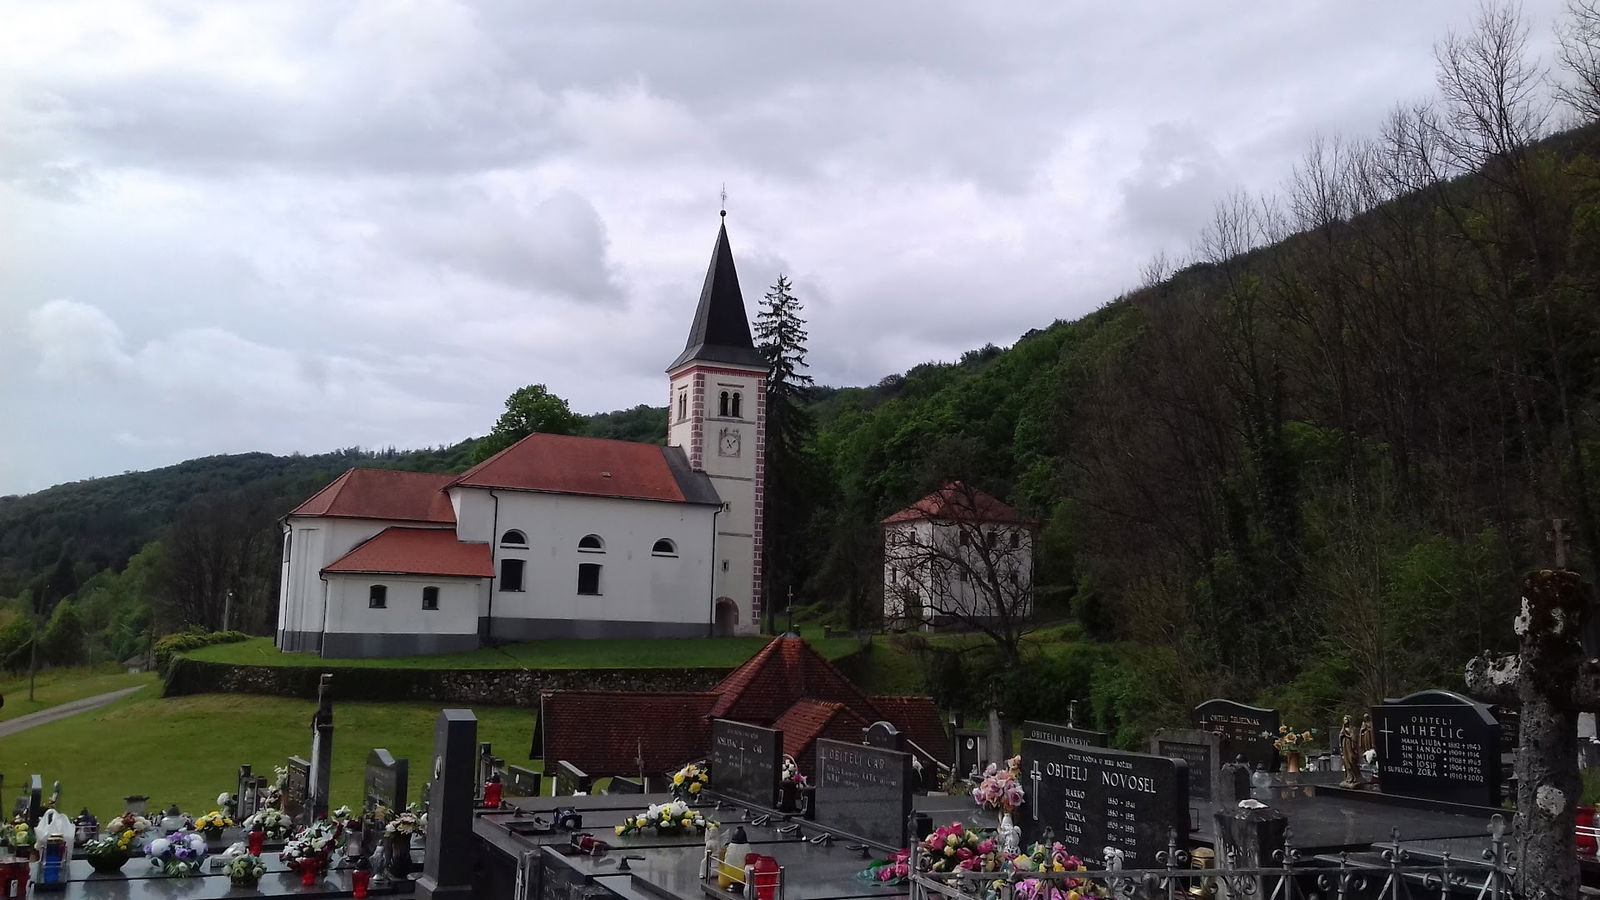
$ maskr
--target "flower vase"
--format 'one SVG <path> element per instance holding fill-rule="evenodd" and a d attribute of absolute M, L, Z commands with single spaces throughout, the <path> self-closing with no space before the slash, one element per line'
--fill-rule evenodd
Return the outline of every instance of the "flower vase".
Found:
<path fill-rule="evenodd" d="M 249 874 L 243 875 L 230 875 L 230 883 L 234 886 L 244 888 L 254 888 L 259 882 L 259 877 Z"/>
<path fill-rule="evenodd" d="M 1284 768 L 1287 773 L 1298 773 L 1300 770 L 1300 755 L 1298 751 L 1285 751 L 1283 755 L 1284 759 Z"/>
<path fill-rule="evenodd" d="M 125 851 L 117 851 L 115 852 L 103 853 L 85 857 L 96 872 L 109 874 L 120 871 L 131 856 Z"/>
<path fill-rule="evenodd" d="M 221 827 L 207 827 L 200 830 L 207 842 L 216 842 L 222 839 L 225 830 Z"/>
<path fill-rule="evenodd" d="M 391 880 L 404 880 L 414 868 L 410 850 L 410 841 L 408 836 L 402 835 L 387 839 L 386 853 L 388 874 Z"/>

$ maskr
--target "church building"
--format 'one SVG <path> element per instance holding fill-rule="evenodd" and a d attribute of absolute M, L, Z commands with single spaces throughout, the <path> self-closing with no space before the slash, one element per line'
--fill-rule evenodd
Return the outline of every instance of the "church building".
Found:
<path fill-rule="evenodd" d="M 762 546 L 766 363 L 754 346 L 724 223 L 719 232 L 685 347 L 668 367 L 669 425 L 666 445 L 534 433 L 458 476 L 352 468 L 285 516 L 277 644 L 282 649 L 339 658 L 467 651 L 492 643 L 579 637 L 691 637 L 758 633 L 761 620 Z"/>

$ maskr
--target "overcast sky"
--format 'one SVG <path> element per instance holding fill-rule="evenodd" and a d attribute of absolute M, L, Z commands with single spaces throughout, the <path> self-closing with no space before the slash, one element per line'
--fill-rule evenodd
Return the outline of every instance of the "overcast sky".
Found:
<path fill-rule="evenodd" d="M 1137 283 L 1141 266 L 1159 251 L 1184 255 L 1215 202 L 1233 189 L 1274 191 L 1315 134 L 1371 135 L 1392 104 L 1433 96 L 1433 44 L 1474 16 L 1468 0 L 897 2 L 450 2 L 443 0 L 201 2 L 0 0 L 0 495 L 216 453 L 449 444 L 489 428 L 512 389 L 541 381 L 584 413 L 667 401 L 663 368 L 681 350 L 715 236 L 719 188 L 727 183 L 730 236 L 749 310 L 781 271 L 790 276 L 810 318 L 812 371 L 821 383 L 857 385 L 1089 311 Z M 1560 0 L 1524 3 L 1535 44 L 1546 51 Z"/>

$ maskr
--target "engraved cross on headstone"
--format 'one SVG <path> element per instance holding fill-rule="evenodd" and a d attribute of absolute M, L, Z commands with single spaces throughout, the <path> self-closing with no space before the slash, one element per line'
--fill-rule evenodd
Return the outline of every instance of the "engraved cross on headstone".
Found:
<path fill-rule="evenodd" d="M 1039 761 L 1036 759 L 1032 761 L 1032 769 L 1029 776 L 1033 786 L 1033 792 L 1032 809 L 1038 810 L 1040 787 L 1042 776 L 1040 769 Z"/>

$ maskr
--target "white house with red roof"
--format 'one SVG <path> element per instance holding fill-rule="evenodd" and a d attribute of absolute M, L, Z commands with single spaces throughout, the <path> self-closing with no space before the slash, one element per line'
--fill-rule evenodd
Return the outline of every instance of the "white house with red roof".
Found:
<path fill-rule="evenodd" d="M 669 367 L 669 429 L 667 446 L 552 434 L 533 434 L 458 476 L 357 468 L 348 471 L 285 516 L 278 647 L 336 657 L 425 654 L 469 650 L 494 642 L 581 637 L 688 637 L 759 632 L 766 364 L 753 345 L 725 227 L 721 227 L 685 348 Z"/>
<path fill-rule="evenodd" d="M 880 521 L 884 536 L 884 613 L 886 621 L 928 628 L 952 622 L 971 624 L 984 619 L 1029 617 L 1032 611 L 1033 549 L 1036 524 L 996 497 L 958 480 L 948 480 L 937 490 Z"/>

